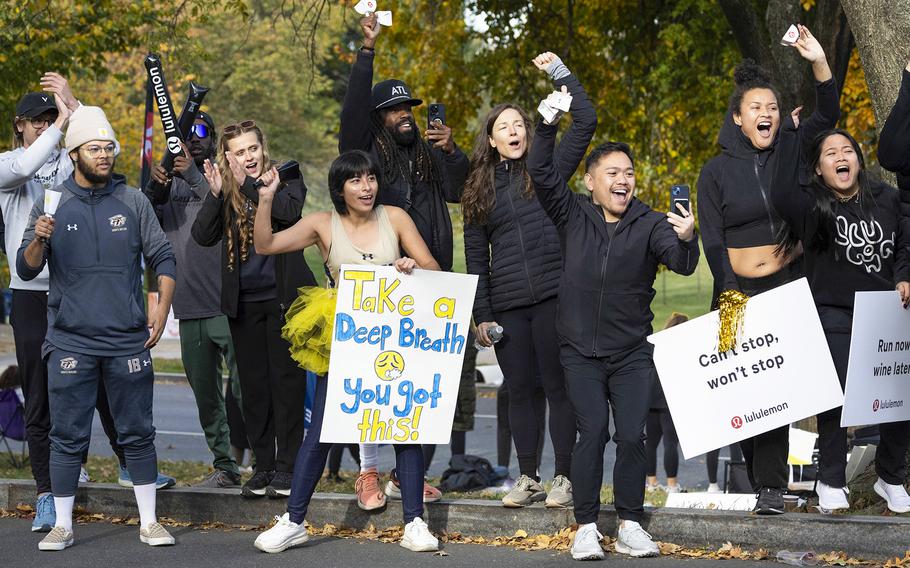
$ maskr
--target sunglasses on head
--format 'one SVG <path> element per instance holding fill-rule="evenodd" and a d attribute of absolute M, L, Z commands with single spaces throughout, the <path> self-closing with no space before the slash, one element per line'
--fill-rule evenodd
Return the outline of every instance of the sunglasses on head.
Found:
<path fill-rule="evenodd" d="M 209 135 L 209 127 L 205 124 L 193 124 L 193 125 L 190 131 L 190 136 L 194 135 L 201 139 L 207 138 Z"/>
<path fill-rule="evenodd" d="M 256 122 L 253 120 L 247 120 L 245 121 L 225 126 L 223 130 L 223 135 L 227 136 L 231 136 L 238 133 L 252 129 L 256 127 Z"/>

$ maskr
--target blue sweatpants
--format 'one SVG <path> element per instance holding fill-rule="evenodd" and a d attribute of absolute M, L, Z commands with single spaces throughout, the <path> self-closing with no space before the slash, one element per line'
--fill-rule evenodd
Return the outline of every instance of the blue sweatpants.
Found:
<path fill-rule="evenodd" d="M 133 355 L 114 357 L 101 357 L 55 349 L 47 355 L 49 404 L 51 417 L 50 446 L 50 475 L 53 494 L 57 497 L 74 496 L 77 487 L 83 452 L 89 448 L 93 415 L 96 404 L 99 381 L 103 381 L 117 434 L 117 443 L 123 447 L 128 470 L 134 485 L 154 484 L 157 476 L 157 458 L 154 444 L 155 430 L 152 423 L 153 389 L 154 377 L 150 352 L 146 350 Z"/>
<path fill-rule="evenodd" d="M 325 468 L 329 452 L 333 444 L 319 442 L 320 438 L 326 401 L 327 378 L 319 377 L 316 382 L 316 388 L 309 428 L 297 454 L 294 470 L 291 491 L 287 505 L 290 521 L 299 524 L 303 522 L 312 496 Z M 396 460 L 396 471 L 401 487 L 402 502 L 404 522 L 409 523 L 416 517 L 423 517 L 423 488 L 425 471 L 422 448 L 420 444 L 395 444 Z"/>

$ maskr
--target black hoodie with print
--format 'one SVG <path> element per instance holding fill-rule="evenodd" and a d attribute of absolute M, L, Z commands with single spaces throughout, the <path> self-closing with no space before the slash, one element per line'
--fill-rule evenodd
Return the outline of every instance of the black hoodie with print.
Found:
<path fill-rule="evenodd" d="M 799 151 L 794 156 L 777 150 L 779 133 L 768 149 L 758 150 L 733 121 L 732 112 L 728 112 L 718 138 L 722 153 L 708 161 L 702 169 L 697 185 L 699 227 L 706 256 L 715 281 L 715 296 L 722 290 L 740 288 L 727 253 L 727 248 L 744 248 L 777 244 L 782 221 L 771 203 L 771 190 L 774 183 L 773 176 L 778 160 L 800 160 Z M 801 122 L 797 135 L 800 141 L 798 148 L 805 148 L 818 133 L 835 126 L 840 115 L 838 88 L 834 79 L 816 84 L 816 108 L 812 115 Z M 793 124 L 791 116 L 781 116 L 781 129 Z"/>

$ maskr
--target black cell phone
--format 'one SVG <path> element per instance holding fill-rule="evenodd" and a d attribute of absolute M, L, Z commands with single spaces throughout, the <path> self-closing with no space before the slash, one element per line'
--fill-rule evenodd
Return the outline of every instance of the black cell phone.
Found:
<path fill-rule="evenodd" d="M 677 214 L 681 214 L 676 205 L 681 204 L 686 211 L 690 211 L 690 186 L 683 184 L 673 185 L 670 190 L 670 211 Z"/>
<path fill-rule="evenodd" d="M 446 123 L 445 105 L 440 103 L 431 103 L 428 107 L 428 129 L 435 129 L 434 122 L 438 121 L 444 124 Z"/>
<path fill-rule="evenodd" d="M 301 177 L 300 167 L 298 162 L 294 160 L 291 160 L 277 167 L 280 181 L 287 182 Z"/>

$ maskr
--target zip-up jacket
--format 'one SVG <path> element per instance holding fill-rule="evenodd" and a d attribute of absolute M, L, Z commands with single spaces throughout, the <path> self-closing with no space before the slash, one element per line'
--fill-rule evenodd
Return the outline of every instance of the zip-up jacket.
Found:
<path fill-rule="evenodd" d="M 564 266 L 560 277 L 557 329 L 560 338 L 588 357 L 603 357 L 626 351 L 641 344 L 652 331 L 653 314 L 650 305 L 655 295 L 653 284 L 660 263 L 673 271 L 685 275 L 692 274 L 697 266 L 699 251 L 697 237 L 688 242 L 680 240 L 664 214 L 654 211 L 634 197 L 610 238 L 602 208 L 589 197 L 573 193 L 558 171 L 553 156 L 557 127 L 540 121 L 527 160 L 528 167 L 538 199 L 558 230 L 564 255 Z"/>
<path fill-rule="evenodd" d="M 180 320 L 208 318 L 221 315 L 221 247 L 202 247 L 191 237 L 191 229 L 206 196 L 210 191 L 209 185 L 196 165 L 191 165 L 185 173 L 175 175 L 169 184 L 163 186 L 151 180 L 143 191 L 152 203 L 167 237 L 171 243 L 179 266 L 173 304 L 174 316 Z"/>
<path fill-rule="evenodd" d="M 61 184 L 73 173 L 73 164 L 67 154 L 58 147 L 64 133 L 52 124 L 27 148 L 20 147 L 0 154 L 0 205 L 5 226 L 4 245 L 8 254 L 14 255 L 21 243 L 34 203 L 44 199 L 44 190 Z M 10 288 L 24 290 L 47 291 L 49 284 L 48 271 L 44 271 L 37 277 L 27 282 L 17 274 L 15 257 L 9 261 L 10 275 Z"/>
<path fill-rule="evenodd" d="M 896 101 L 882 129 L 879 140 L 878 153 L 879 162 L 882 167 L 897 174 L 898 186 L 901 190 L 901 197 L 902 205 L 905 209 L 905 215 L 910 217 L 910 72 L 905 69 L 902 75 L 901 87 Z"/>
<path fill-rule="evenodd" d="M 840 114 L 838 90 L 835 80 L 816 83 L 816 110 L 806 119 L 801 121 L 798 134 L 800 141 L 798 152 L 791 156 L 776 149 L 780 130 L 794 123 L 789 115 L 783 116 L 778 134 L 769 149 L 757 150 L 733 120 L 732 112 L 728 112 L 718 138 L 722 153 L 708 161 L 703 168 L 697 182 L 699 227 L 707 259 L 715 281 L 715 294 L 724 289 L 741 289 L 729 260 L 727 248 L 745 248 L 777 244 L 782 220 L 772 206 L 770 194 L 774 183 L 773 174 L 779 160 L 799 161 L 801 153 L 817 134 L 836 125 Z"/>
<path fill-rule="evenodd" d="M 235 263 L 232 271 L 228 269 L 227 240 L 224 236 L 224 220 L 221 209 L 230 206 L 225 202 L 224 193 L 217 197 L 209 191 L 205 197 L 191 230 L 192 237 L 201 246 L 213 246 L 221 242 L 221 275 L 221 311 L 230 318 L 236 317 L 240 296 L 241 281 L 240 236 L 232 216 L 231 224 Z M 283 314 L 297 296 L 297 288 L 303 286 L 316 286 L 316 281 L 301 252 L 293 252 L 275 256 L 275 273 L 278 301 Z M 290 227 L 300 219 L 307 190 L 301 179 L 281 184 L 273 199 L 272 214 L 272 225 L 275 232 Z M 247 176 L 240 189 L 244 196 L 258 206 L 259 197 L 254 178 Z"/>
<path fill-rule="evenodd" d="M 444 271 L 450 271 L 453 263 L 453 245 L 452 224 L 446 203 L 459 203 L 469 171 L 469 159 L 457 146 L 453 153 L 449 154 L 440 149 L 431 148 L 431 153 L 437 162 L 442 178 L 441 191 L 436 191 L 428 180 L 417 179 L 412 187 L 410 173 L 403 172 L 391 179 L 383 178 L 378 197 L 379 203 L 398 207 L 407 211 L 433 256 Z M 352 67 L 340 117 L 339 151 L 361 150 L 370 153 L 377 164 L 381 164 L 370 125 L 372 109 L 371 91 L 372 87 L 374 54 L 358 50 L 355 62 Z"/>
<path fill-rule="evenodd" d="M 866 221 L 855 198 L 845 203 L 835 202 L 836 227 L 832 228 L 833 241 L 826 251 L 819 251 L 810 245 L 812 235 L 817 231 L 820 222 L 814 199 L 805 184 L 800 181 L 800 166 L 794 160 L 782 160 L 777 164 L 776 181 L 772 194 L 774 205 L 794 232 L 804 243 L 804 262 L 806 274 L 824 330 L 850 333 L 856 291 L 891 291 L 899 281 L 910 281 L 910 251 L 906 233 L 901 230 L 901 216 L 898 191 L 886 183 L 876 181 L 872 183 L 872 221 Z M 779 152 L 799 152 L 798 134 L 791 126 L 782 130 L 779 143 Z"/>
<path fill-rule="evenodd" d="M 57 190 L 63 194 L 54 217 L 55 229 L 49 240 L 40 267 L 32 268 L 25 262 L 24 251 L 34 238 L 35 222 L 43 213 L 43 199 L 35 204 L 16 259 L 18 272 L 25 281 L 37 277 L 45 266 L 49 265 L 48 330 L 43 350 L 44 355 L 56 348 L 97 356 L 112 357 L 135 354 L 142 351 L 149 336 L 142 283 L 143 271 L 141 258 L 159 275 L 176 279 L 175 257 L 150 203 L 139 190 L 128 187 L 123 176 L 116 173 L 103 189 L 87 189 L 79 186 L 71 175 Z"/>
<path fill-rule="evenodd" d="M 489 213 L 485 225 L 465 223 L 464 238 L 467 272 L 479 275 L 474 307 L 475 322 L 494 321 L 496 312 L 532 305 L 557 295 L 562 264 L 562 253 L 556 228 L 536 197 L 524 198 L 524 160 L 508 160 L 499 163 L 495 170 L 495 206 Z M 563 136 L 553 158 L 561 179 L 569 180 L 583 158 L 597 125 L 596 112 L 577 78 L 573 75 L 554 81 L 557 91 L 565 84 L 573 96 L 571 108 L 572 125 Z"/>

